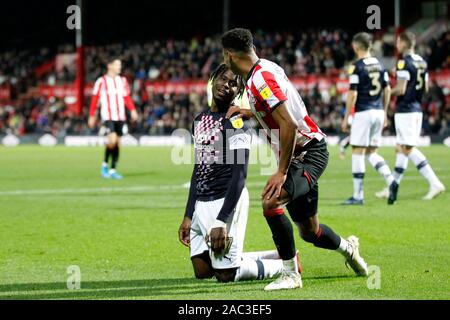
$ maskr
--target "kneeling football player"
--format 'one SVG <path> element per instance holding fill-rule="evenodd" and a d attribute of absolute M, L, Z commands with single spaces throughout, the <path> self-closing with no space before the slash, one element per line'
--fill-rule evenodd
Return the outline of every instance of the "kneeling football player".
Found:
<path fill-rule="evenodd" d="M 238 115 L 229 114 L 230 106 L 238 95 L 243 95 L 243 81 L 223 64 L 211 75 L 213 98 L 211 108 L 196 117 L 192 128 L 195 145 L 195 157 L 196 161 L 191 179 L 190 190 L 184 218 L 179 230 L 179 238 L 182 243 L 190 248 L 190 254 L 196 278 L 203 279 L 216 277 L 219 282 L 224 282 L 270 278 L 279 275 L 284 268 L 277 251 L 243 253 L 243 249 L 249 206 L 249 195 L 245 185 L 251 139 L 249 129 Z"/>

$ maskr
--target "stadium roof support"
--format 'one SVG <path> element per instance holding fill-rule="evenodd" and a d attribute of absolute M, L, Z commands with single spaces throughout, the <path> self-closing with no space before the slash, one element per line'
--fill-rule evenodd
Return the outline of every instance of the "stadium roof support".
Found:
<path fill-rule="evenodd" d="M 224 32 L 228 31 L 229 27 L 229 23 L 230 5 L 230 0 L 223 0 L 223 28 L 222 26 L 223 32 Z"/>
<path fill-rule="evenodd" d="M 76 81 L 75 81 L 77 96 L 77 101 L 76 106 L 78 115 L 81 115 L 83 108 L 84 98 L 85 76 L 84 50 L 83 35 L 83 0 L 77 0 L 77 5 L 80 9 L 80 18 L 79 16 L 81 27 L 76 30 L 76 51 L 77 55 L 76 70 Z"/>

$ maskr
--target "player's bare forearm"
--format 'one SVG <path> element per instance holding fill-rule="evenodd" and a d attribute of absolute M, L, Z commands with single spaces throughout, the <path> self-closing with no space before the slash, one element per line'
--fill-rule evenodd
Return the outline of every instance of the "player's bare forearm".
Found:
<path fill-rule="evenodd" d="M 93 129 L 95 125 L 97 120 L 95 115 L 91 115 L 88 120 L 88 124 L 89 128 Z"/>
<path fill-rule="evenodd" d="M 389 108 L 391 96 L 391 90 L 390 86 L 386 86 L 384 89 L 383 101 L 384 103 L 384 109 L 387 116 L 387 114 Z"/>
<path fill-rule="evenodd" d="M 280 127 L 280 131 L 279 135 L 280 139 L 280 155 L 278 171 L 270 177 L 262 193 L 262 198 L 269 199 L 273 197 L 279 197 L 283 186 L 286 180 L 288 170 L 292 160 L 297 134 L 298 127 L 296 122 L 289 112 L 284 102 L 272 114 L 274 119 Z"/>
<path fill-rule="evenodd" d="M 274 119 L 280 127 L 280 155 L 279 166 L 278 171 L 283 174 L 287 174 L 287 172 L 291 163 L 297 136 L 297 132 L 298 126 L 296 122 L 292 116 L 289 112 L 284 102 L 272 114 Z"/>
<path fill-rule="evenodd" d="M 190 242 L 190 232 L 192 221 L 192 219 L 186 216 L 185 216 L 180 226 L 178 231 L 179 239 L 182 244 L 186 246 L 189 246 Z"/>
<path fill-rule="evenodd" d="M 341 128 L 342 132 L 347 133 L 349 130 L 349 125 L 348 120 L 353 107 L 355 106 L 357 98 L 357 91 L 353 90 L 349 90 L 347 96 L 346 105 L 346 109 L 343 121 L 342 120 Z"/>
<path fill-rule="evenodd" d="M 348 91 L 346 103 L 346 112 L 345 117 L 348 118 L 351 112 L 353 107 L 355 106 L 357 98 L 357 91 L 353 90 L 349 90 L 351 91 Z"/>
<path fill-rule="evenodd" d="M 403 79 L 399 79 L 397 82 L 396 86 L 391 90 L 391 96 L 401 96 L 405 94 L 407 85 L 407 80 Z"/>

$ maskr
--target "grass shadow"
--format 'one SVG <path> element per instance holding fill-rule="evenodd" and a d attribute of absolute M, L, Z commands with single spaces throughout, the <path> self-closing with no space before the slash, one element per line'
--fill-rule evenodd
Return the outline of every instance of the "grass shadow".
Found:
<path fill-rule="evenodd" d="M 173 279 L 156 279 L 136 280 L 114 281 L 99 281 L 81 282 L 81 290 L 68 290 L 66 284 L 61 282 L 47 283 L 12 284 L 0 285 L 0 300 L 28 300 L 81 299 L 112 299 L 148 297 L 156 299 L 161 296 L 178 296 L 195 296 L 207 294 L 208 292 L 220 290 L 229 290 L 233 287 L 232 291 L 249 291 L 248 287 L 244 289 L 239 290 L 240 285 L 248 284 L 251 282 L 241 282 L 226 284 L 219 284 L 214 280 L 199 280 L 191 278 L 177 278 Z"/>
<path fill-rule="evenodd" d="M 0 300 L 30 300 L 83 299 L 138 299 L 144 297 L 154 299 L 160 299 L 161 296 L 173 296 L 175 300 L 181 296 L 189 296 L 194 299 L 202 298 L 208 293 L 221 291 L 228 292 L 232 291 L 236 293 L 241 292 L 248 292 L 254 290 L 259 292 L 263 286 L 271 281 L 270 279 L 262 281 L 247 281 L 225 284 L 220 284 L 213 280 L 199 280 L 192 278 L 174 278 L 170 279 L 152 279 L 132 280 L 110 281 L 93 281 L 81 282 L 81 290 L 68 290 L 65 282 L 41 283 L 8 284 L 0 285 Z M 336 280 L 356 278 L 352 275 L 338 275 L 334 276 L 302 277 L 307 281 Z M 254 284 L 254 288 L 248 286 Z"/>

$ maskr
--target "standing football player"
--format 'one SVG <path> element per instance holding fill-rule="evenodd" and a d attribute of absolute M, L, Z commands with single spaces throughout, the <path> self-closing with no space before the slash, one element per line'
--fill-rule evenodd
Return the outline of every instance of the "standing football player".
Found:
<path fill-rule="evenodd" d="M 269 251 L 249 253 L 243 253 L 243 247 L 249 207 L 249 196 L 245 183 L 247 175 L 251 137 L 249 129 L 240 117 L 231 113 L 229 109 L 235 98 L 243 93 L 244 88 L 242 80 L 233 73 L 226 65 L 222 64 L 211 76 L 212 90 L 211 108 L 197 116 L 194 121 L 192 129 L 195 146 L 196 163 L 191 177 L 190 190 L 183 221 L 179 229 L 179 240 L 190 249 L 190 254 L 195 276 L 200 279 L 216 277 L 219 282 L 224 282 L 270 278 L 281 273 L 284 266 L 276 251 Z"/>
<path fill-rule="evenodd" d="M 289 219 L 284 213 L 285 204 L 292 219 L 298 226 L 302 239 L 323 249 L 335 250 L 343 255 L 348 263 L 357 274 L 363 276 L 367 276 L 367 265 L 359 254 L 359 241 L 354 235 L 345 240 L 327 226 L 319 223 L 318 212 L 318 180 L 327 165 L 329 155 L 323 133 L 308 115 L 306 108 L 298 92 L 290 81 L 281 67 L 270 61 L 257 57 L 251 32 L 247 29 L 237 28 L 226 32 L 221 38 L 225 62 L 232 71 L 245 79 L 251 110 L 241 110 L 242 115 L 246 117 L 255 116 L 265 132 L 278 159 L 278 171 L 270 177 L 262 193 L 262 201 L 263 213 L 270 228 L 279 254 L 283 261 L 284 270 L 279 278 L 265 287 L 265 290 L 293 289 L 302 287 L 302 278 L 298 270 L 294 237 L 292 225 Z"/>
<path fill-rule="evenodd" d="M 381 140 L 383 128 L 387 126 L 387 110 L 390 100 L 389 76 L 380 63 L 377 58 L 371 56 L 370 51 L 372 40 L 368 33 L 363 32 L 355 35 L 352 41 L 352 47 L 358 60 L 349 67 L 350 89 L 347 95 L 346 113 L 342 123 L 342 132 L 349 132 L 348 120 L 353 106 L 355 106 L 355 112 L 350 134 L 350 143 L 352 151 L 353 195 L 342 204 L 349 205 L 362 205 L 364 201 L 364 191 L 363 187 L 365 172 L 365 157 L 373 167 L 384 178 L 389 189 L 388 203 L 392 204 L 396 201 L 398 186 L 390 170 L 383 157 L 377 153 Z"/>
<path fill-rule="evenodd" d="M 126 133 L 126 116 L 125 107 L 131 112 L 131 121 L 138 121 L 138 114 L 130 95 L 130 91 L 128 83 L 125 77 L 120 76 L 122 67 L 121 59 L 113 58 L 107 63 L 107 73 L 96 81 L 94 86 L 90 109 L 88 124 L 90 128 L 94 128 L 96 121 L 96 110 L 100 100 L 101 110 L 100 112 L 103 125 L 106 128 L 107 138 L 106 148 L 103 162 L 101 168 L 101 174 L 103 178 L 110 178 L 118 180 L 123 178 L 116 169 L 119 158 L 120 142 L 120 137 Z M 108 162 L 111 157 L 111 168 L 108 167 Z"/>
<path fill-rule="evenodd" d="M 422 198 L 425 200 L 430 200 L 445 191 L 445 187 L 436 175 L 427 160 L 424 154 L 416 147 L 421 133 L 423 113 L 421 105 L 423 93 L 428 91 L 428 77 L 427 64 L 425 60 L 414 52 L 415 40 L 415 34 L 408 32 L 404 32 L 397 38 L 396 47 L 402 58 L 398 61 L 396 74 L 397 78 L 397 83 L 392 91 L 392 95 L 397 97 L 395 119 L 397 144 L 396 148 L 397 154 L 394 175 L 397 182 L 399 185 L 408 166 L 408 160 L 411 160 L 416 167 L 429 184 L 429 192 Z M 377 193 L 377 197 L 387 197 L 387 189 Z"/>

